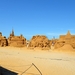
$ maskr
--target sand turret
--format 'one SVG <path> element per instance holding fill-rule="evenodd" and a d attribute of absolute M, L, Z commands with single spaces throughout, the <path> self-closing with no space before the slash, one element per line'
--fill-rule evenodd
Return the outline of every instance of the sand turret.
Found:
<path fill-rule="evenodd" d="M 13 37 L 14 35 L 14 30 L 12 28 L 12 34 L 11 32 L 10 37 Z"/>
<path fill-rule="evenodd" d="M 67 40 L 67 38 L 71 38 L 71 34 L 69 30 L 65 37 Z"/>
<path fill-rule="evenodd" d="M 69 36 L 71 36 L 71 34 L 69 30 L 67 34 Z"/>

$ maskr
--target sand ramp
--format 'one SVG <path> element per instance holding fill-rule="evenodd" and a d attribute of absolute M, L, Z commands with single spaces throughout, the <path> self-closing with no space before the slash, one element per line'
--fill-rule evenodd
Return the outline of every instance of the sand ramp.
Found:
<path fill-rule="evenodd" d="M 58 49 L 63 50 L 73 50 L 73 48 L 70 44 L 66 44 L 60 48 Z"/>

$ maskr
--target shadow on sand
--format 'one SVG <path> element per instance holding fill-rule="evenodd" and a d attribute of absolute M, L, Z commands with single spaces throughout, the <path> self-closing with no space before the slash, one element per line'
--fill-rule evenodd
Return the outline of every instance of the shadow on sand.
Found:
<path fill-rule="evenodd" d="M 1 65 L 0 67 L 0 75 L 18 75 L 18 73 L 16 73 L 7 69 L 2 67 Z"/>

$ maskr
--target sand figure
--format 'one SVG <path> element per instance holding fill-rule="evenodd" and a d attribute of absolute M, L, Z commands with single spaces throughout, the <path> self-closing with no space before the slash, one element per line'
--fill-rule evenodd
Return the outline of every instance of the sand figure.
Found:
<path fill-rule="evenodd" d="M 51 44 L 51 50 L 55 49 L 54 48 L 53 44 L 52 46 Z"/>
<path fill-rule="evenodd" d="M 26 46 L 28 49 L 29 45 L 29 40 L 26 40 Z"/>
<path fill-rule="evenodd" d="M 52 40 L 49 40 L 49 43 L 51 50 L 55 49 L 55 44 L 57 43 L 58 39 L 53 38 Z"/>
<path fill-rule="evenodd" d="M 52 41 L 51 48 L 53 51 L 54 47 L 55 43 L 53 42 Z"/>

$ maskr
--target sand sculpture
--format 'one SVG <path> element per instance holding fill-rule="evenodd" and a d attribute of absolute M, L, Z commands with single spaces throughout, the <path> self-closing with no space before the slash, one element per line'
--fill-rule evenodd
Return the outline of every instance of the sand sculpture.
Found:
<path fill-rule="evenodd" d="M 65 35 L 60 35 L 59 39 L 58 40 L 55 44 L 55 48 L 59 48 L 64 46 L 66 44 L 70 44 L 74 49 L 75 47 L 75 35 L 71 35 L 69 30 L 68 33 Z"/>
<path fill-rule="evenodd" d="M 12 46 L 21 47 L 26 46 L 26 38 L 23 37 L 23 35 L 17 36 L 14 35 L 14 31 L 12 29 L 12 32 L 9 37 L 8 40 L 8 46 Z"/>
<path fill-rule="evenodd" d="M 6 46 L 7 46 L 8 42 L 7 44 L 7 40 L 5 36 L 2 36 L 2 33 L 0 31 L 0 45 L 1 47 Z"/>
<path fill-rule="evenodd" d="M 28 49 L 29 46 L 29 42 L 31 41 L 27 40 L 26 41 L 26 46 Z"/>
<path fill-rule="evenodd" d="M 44 49 L 49 48 L 50 50 L 51 47 L 55 49 L 61 48 L 64 47 L 65 49 L 65 45 L 68 44 L 70 45 L 68 46 L 71 46 L 74 50 L 75 48 L 75 35 L 71 35 L 69 30 L 68 33 L 65 35 L 60 35 L 59 39 L 55 39 L 49 40 L 46 36 L 42 35 L 39 35 L 33 36 L 31 40 L 25 40 L 27 39 L 22 36 L 24 35 L 16 36 L 14 35 L 14 31 L 12 29 L 12 32 L 8 38 L 7 40 L 5 36 L 2 36 L 2 34 L 0 31 L 0 44 L 1 48 L 3 46 L 10 46 L 21 47 L 25 47 L 25 46 L 29 48 L 34 48 L 32 49 L 36 48 L 40 48 Z"/>
<path fill-rule="evenodd" d="M 48 38 L 46 36 L 42 35 L 35 35 L 37 36 L 33 36 L 29 43 L 29 47 L 33 47 L 34 48 L 38 47 L 39 48 L 49 48 L 50 47 Z"/>
<path fill-rule="evenodd" d="M 49 43 L 50 47 L 51 50 L 52 48 L 52 51 L 55 47 L 56 42 L 57 44 L 58 39 L 53 39 L 48 41 L 51 43 Z"/>

